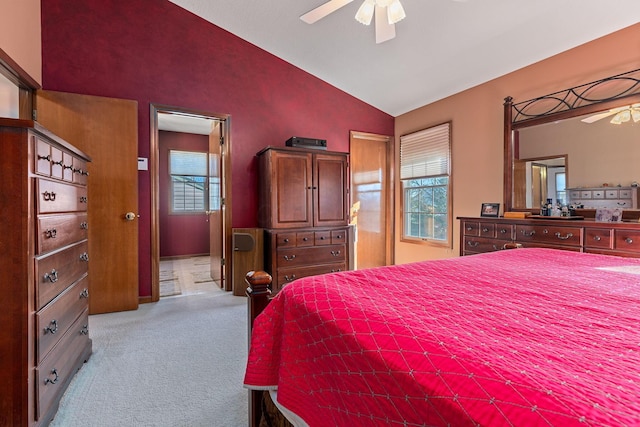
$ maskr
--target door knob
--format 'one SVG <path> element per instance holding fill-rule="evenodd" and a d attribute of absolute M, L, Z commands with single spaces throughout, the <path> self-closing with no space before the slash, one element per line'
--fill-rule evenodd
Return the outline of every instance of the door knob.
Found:
<path fill-rule="evenodd" d="M 128 221 L 132 221 L 136 218 L 136 214 L 132 212 L 127 212 L 125 215 L 125 219 Z"/>

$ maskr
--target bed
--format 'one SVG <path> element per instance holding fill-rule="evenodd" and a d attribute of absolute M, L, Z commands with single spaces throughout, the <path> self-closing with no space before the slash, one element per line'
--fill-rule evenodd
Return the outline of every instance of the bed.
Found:
<path fill-rule="evenodd" d="M 282 289 L 268 304 L 253 306 L 260 313 L 254 320 L 244 384 L 255 398 L 262 390 L 271 390 L 277 406 L 284 409 L 293 425 L 333 426 L 640 426 L 640 260 L 550 249 L 528 248 L 340 273 L 298 279 Z M 266 299 L 263 275 L 252 284 L 258 301 Z"/>

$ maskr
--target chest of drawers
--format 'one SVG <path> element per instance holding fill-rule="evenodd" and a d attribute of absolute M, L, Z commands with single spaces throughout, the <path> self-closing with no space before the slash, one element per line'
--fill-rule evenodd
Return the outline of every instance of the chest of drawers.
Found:
<path fill-rule="evenodd" d="M 0 266 L 7 275 L 7 286 L 3 289 L 4 309 L 0 313 L 0 362 L 4 371 L 0 375 L 0 426 L 46 426 L 55 415 L 61 397 L 75 373 L 90 356 L 92 349 L 88 326 L 89 270 L 87 203 L 88 156 L 33 122 L 22 120 L 0 119 L 0 166 L 6 179 L 0 199 L 3 220 L 0 224 L 0 249 L 4 255 L 0 260 Z"/>
<path fill-rule="evenodd" d="M 619 223 L 608 223 L 589 220 L 506 219 L 502 218 L 484 218 L 460 217 L 460 255 L 468 255 L 505 249 L 504 245 L 508 243 L 516 243 L 524 247 L 543 247 L 630 257 L 640 257 L 640 223 L 623 222 Z"/>

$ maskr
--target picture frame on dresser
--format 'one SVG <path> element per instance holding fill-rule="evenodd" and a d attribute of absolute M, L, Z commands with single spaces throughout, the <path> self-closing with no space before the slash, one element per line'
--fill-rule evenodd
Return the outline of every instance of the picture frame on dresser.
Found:
<path fill-rule="evenodd" d="M 483 217 L 499 217 L 500 203 L 482 203 L 480 216 Z"/>

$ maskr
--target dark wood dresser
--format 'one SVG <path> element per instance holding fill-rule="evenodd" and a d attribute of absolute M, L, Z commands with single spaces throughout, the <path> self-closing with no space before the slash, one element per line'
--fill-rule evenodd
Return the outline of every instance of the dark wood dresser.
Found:
<path fill-rule="evenodd" d="M 460 255 L 468 255 L 499 250 L 503 249 L 506 243 L 517 243 L 525 247 L 544 247 L 627 257 L 640 257 L 640 222 L 597 222 L 593 220 L 539 219 L 526 218 L 522 219 L 479 217 L 459 217 L 460 223 Z"/>
<path fill-rule="evenodd" d="M 298 278 L 350 269 L 353 261 L 351 228 L 348 224 L 348 154 L 312 149 L 266 147 L 258 153 L 259 177 L 259 197 L 258 225 L 265 230 L 265 270 L 273 276 L 272 292 L 276 293 L 286 284 Z"/>
<path fill-rule="evenodd" d="M 0 317 L 0 367 L 0 426 L 45 426 L 55 415 L 60 399 L 73 376 L 91 354 L 92 346 L 88 330 L 88 275 L 87 168 L 88 156 L 34 122 L 26 120 L 0 119 L 0 167 L 4 181 L 0 199 L 0 246 L 4 302 Z"/>

